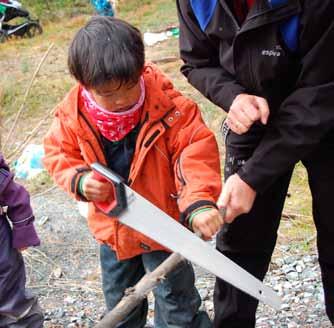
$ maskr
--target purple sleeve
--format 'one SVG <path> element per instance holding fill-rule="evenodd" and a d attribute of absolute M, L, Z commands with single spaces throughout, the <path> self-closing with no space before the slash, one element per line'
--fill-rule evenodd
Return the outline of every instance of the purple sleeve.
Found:
<path fill-rule="evenodd" d="M 32 209 L 30 205 L 30 198 L 28 193 L 23 186 L 18 184 L 13 181 L 13 175 L 10 171 L 1 154 L 0 157 L 0 206 L 8 206 L 7 214 L 13 225 L 13 248 L 20 248 L 39 245 L 40 242 L 33 225 L 34 219 Z"/>

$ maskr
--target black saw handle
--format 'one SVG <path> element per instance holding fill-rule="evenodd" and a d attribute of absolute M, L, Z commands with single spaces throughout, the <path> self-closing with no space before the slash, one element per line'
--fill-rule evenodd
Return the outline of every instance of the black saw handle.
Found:
<path fill-rule="evenodd" d="M 98 208 L 107 215 L 112 217 L 116 217 L 120 215 L 127 207 L 127 203 L 126 192 L 123 178 L 116 174 L 112 171 L 103 165 L 97 162 L 90 165 L 93 171 L 93 177 L 97 180 L 103 182 L 107 181 L 112 183 L 113 189 L 114 197 L 112 201 L 98 202 L 94 202 L 97 208 Z"/>

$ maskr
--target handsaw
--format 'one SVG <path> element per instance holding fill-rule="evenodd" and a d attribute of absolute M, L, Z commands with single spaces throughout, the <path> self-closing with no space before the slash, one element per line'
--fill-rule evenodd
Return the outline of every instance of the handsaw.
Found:
<path fill-rule="evenodd" d="M 94 173 L 94 177 L 101 181 L 107 181 L 111 182 L 114 190 L 114 199 L 110 202 L 95 202 L 96 206 L 107 215 L 116 219 L 121 223 L 143 234 L 172 251 L 180 254 L 188 260 L 200 266 L 213 274 L 260 301 L 273 307 L 274 309 L 279 310 L 281 306 L 281 299 L 274 291 L 214 248 L 156 206 L 128 186 L 122 178 L 100 163 L 94 163 L 90 165 Z"/>

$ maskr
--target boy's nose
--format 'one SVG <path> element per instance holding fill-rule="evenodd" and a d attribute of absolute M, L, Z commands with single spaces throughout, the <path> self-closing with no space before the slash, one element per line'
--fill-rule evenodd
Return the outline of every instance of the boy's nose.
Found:
<path fill-rule="evenodd" d="M 119 99 L 115 100 L 115 105 L 123 105 L 125 103 L 124 99 Z"/>

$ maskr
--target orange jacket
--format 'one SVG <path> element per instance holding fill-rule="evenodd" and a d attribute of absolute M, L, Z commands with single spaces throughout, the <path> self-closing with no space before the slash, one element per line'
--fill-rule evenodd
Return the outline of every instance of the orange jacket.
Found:
<path fill-rule="evenodd" d="M 142 126 L 137 138 L 136 147 L 130 170 L 129 186 L 177 220 L 179 220 L 181 212 L 185 215 L 194 209 L 208 203 L 215 203 L 221 190 L 220 163 L 218 149 L 214 135 L 204 123 L 197 105 L 174 89 L 172 84 L 155 66 L 147 64 L 142 75 L 145 81 L 146 97 L 143 107 Z M 99 133 L 86 110 L 78 105 L 79 86 L 75 86 L 56 108 L 56 117 L 44 141 L 45 153 L 44 164 L 58 185 L 77 199 L 81 199 L 77 189 L 80 176 L 88 170 L 90 164 L 97 161 L 106 165 L 106 161 Z M 157 250 L 164 250 L 162 246 L 141 234 L 119 223 L 117 219 L 106 216 L 95 207 L 93 203 L 89 203 L 88 224 L 95 238 L 100 242 L 108 244 L 115 250 L 119 259 L 127 259 L 142 253 Z"/>

